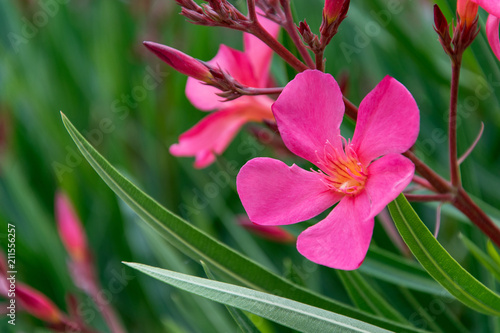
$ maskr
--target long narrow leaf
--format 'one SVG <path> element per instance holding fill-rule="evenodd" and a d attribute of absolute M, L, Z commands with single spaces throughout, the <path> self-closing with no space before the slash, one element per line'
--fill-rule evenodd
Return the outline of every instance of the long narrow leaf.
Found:
<path fill-rule="evenodd" d="M 254 289 L 264 290 L 273 293 L 280 292 L 283 296 L 303 303 L 312 305 L 343 315 L 363 321 L 391 330 L 402 332 L 417 332 L 421 330 L 360 311 L 296 285 L 265 268 L 215 239 L 166 209 L 120 174 L 104 157 L 97 152 L 62 113 L 62 119 L 66 128 L 83 155 L 100 176 L 116 194 L 140 216 L 142 220 L 154 229 L 164 238 L 183 252 L 196 260 L 202 260 L 220 272 Z"/>
<path fill-rule="evenodd" d="M 363 264 L 359 269 L 360 272 L 387 282 L 400 286 L 438 296 L 453 299 L 453 296 L 450 294 L 440 285 L 419 265 L 387 251 L 373 246 L 371 246 L 369 250 L 366 258 Z"/>
<path fill-rule="evenodd" d="M 234 308 L 233 306 L 225 305 L 227 309 L 231 316 L 237 324 L 241 331 L 245 333 L 262 333 L 245 314 L 240 310 Z M 216 280 L 215 277 L 208 266 L 202 261 L 201 264 L 207 276 L 210 280 Z"/>
<path fill-rule="evenodd" d="M 459 237 L 466 246 L 472 255 L 489 271 L 494 275 L 496 279 L 500 281 L 500 266 L 498 266 L 494 260 L 463 234 L 460 234 Z"/>
<path fill-rule="evenodd" d="M 124 263 L 127 265 L 166 283 L 181 289 L 236 308 L 250 312 L 296 330 L 313 333 L 322 332 L 358 332 L 375 333 L 388 331 L 372 325 L 347 317 L 285 298 L 238 286 L 179 273 L 136 263 Z"/>
<path fill-rule="evenodd" d="M 460 301 L 471 308 L 486 314 L 500 316 L 500 297 L 476 279 L 454 260 L 435 238 L 428 229 L 415 212 L 404 196 L 401 195 L 389 205 L 390 212 L 401 235 L 410 249 L 417 259 L 429 273 L 438 282 Z"/>

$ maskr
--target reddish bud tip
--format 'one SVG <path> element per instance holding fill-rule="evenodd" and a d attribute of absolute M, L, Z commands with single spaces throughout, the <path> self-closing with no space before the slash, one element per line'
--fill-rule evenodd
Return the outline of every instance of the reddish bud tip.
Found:
<path fill-rule="evenodd" d="M 460 25 L 469 28 L 473 23 L 477 16 L 478 12 L 478 4 L 475 3 L 469 0 L 457 0 L 457 12 L 458 16 L 460 19 Z"/>
<path fill-rule="evenodd" d="M 323 16 L 326 21 L 330 24 L 334 22 L 340 15 L 344 6 L 345 0 L 326 0 L 325 5 L 323 11 Z"/>
<path fill-rule="evenodd" d="M 86 235 L 79 219 L 67 196 L 61 192 L 57 192 L 55 199 L 56 218 L 60 237 L 68 253 L 75 262 L 80 262 L 88 260 L 88 249 Z"/>
<path fill-rule="evenodd" d="M 44 295 L 36 290 L 32 288 L 22 284 L 18 284 L 16 287 L 16 297 L 27 312 L 36 317 L 44 321 L 55 324 L 56 323 L 60 323 L 63 319 L 62 314 L 55 304 Z"/>
<path fill-rule="evenodd" d="M 250 221 L 248 217 L 244 216 L 238 216 L 237 220 L 240 225 L 249 231 L 256 235 L 271 241 L 279 243 L 293 243 L 297 240 L 292 234 L 282 228 L 278 226 L 265 226 L 256 224 Z"/>
<path fill-rule="evenodd" d="M 163 61 L 176 70 L 181 73 L 199 80 L 208 83 L 212 77 L 208 68 L 199 61 L 180 51 L 170 47 L 152 42 L 146 41 L 142 43 L 152 52 Z"/>

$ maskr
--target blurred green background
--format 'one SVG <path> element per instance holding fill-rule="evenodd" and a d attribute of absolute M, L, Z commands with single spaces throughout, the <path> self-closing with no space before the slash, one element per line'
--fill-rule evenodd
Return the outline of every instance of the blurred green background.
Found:
<path fill-rule="evenodd" d="M 118 273 L 133 276 L 109 299 L 130 332 L 236 332 L 236 326 L 224 307 L 173 289 L 122 265 L 121 261 L 140 262 L 200 276 L 205 276 L 199 264 L 182 255 L 137 221 L 137 217 L 109 189 L 83 158 L 65 130 L 60 117 L 61 110 L 108 160 L 146 192 L 177 214 L 268 267 L 333 298 L 351 303 L 335 271 L 308 262 L 296 252 L 294 245 L 278 245 L 251 235 L 237 224 L 234 216 L 244 213 L 233 186 L 222 186 L 218 195 L 203 201 L 203 207 L 194 207 L 194 201 L 228 160 L 241 166 L 250 158 L 272 154 L 271 150 L 259 144 L 249 132 L 242 132 L 217 164 L 202 170 L 193 169 L 191 158 L 173 158 L 167 149 L 178 137 L 205 115 L 189 104 L 184 94 L 185 78 L 147 52 L 141 41 L 149 40 L 172 46 L 202 60 L 212 59 L 221 43 L 242 49 L 241 32 L 191 25 L 179 14 L 180 9 L 173 0 L 0 1 L 0 246 L 6 251 L 8 222 L 16 225 L 17 279 L 43 292 L 62 309 L 66 309 L 65 298 L 68 293 L 75 294 L 88 314 L 88 325 L 106 333 L 107 328 L 87 296 L 75 287 L 66 268 L 67 255 L 57 234 L 54 216 L 54 192 L 62 188 L 69 194 L 85 227 L 104 289 Z M 447 176 L 446 110 L 448 106 L 450 66 L 432 28 L 432 1 L 363 0 L 352 2 L 349 14 L 327 52 L 327 70 L 337 78 L 347 77 L 348 96 L 356 105 L 386 74 L 395 77 L 411 91 L 421 110 L 421 132 L 415 152 L 442 175 Z M 465 151 L 478 133 L 482 121 L 485 125 L 484 137 L 462 167 L 464 186 L 498 217 L 500 178 L 500 70 L 482 31 L 470 50 L 466 52 L 460 92 L 459 152 Z M 363 274 L 411 321 L 420 327 L 440 332 L 452 321 L 459 331 L 492 332 L 499 329 L 497 321 L 465 310 L 457 304 L 446 302 L 446 309 L 436 314 L 430 305 L 437 298 L 418 292 L 405 290 L 376 278 L 376 259 L 368 259 Z M 484 249 L 485 238 L 451 208 L 444 206 L 440 242 L 477 277 L 491 287 L 496 287 L 490 275 L 472 259 L 456 234 L 461 231 Z M 319 27 L 323 1 L 293 1 L 296 18 L 306 19 L 315 32 Z M 0 318 L 0 331 L 44 332 L 43 323 L 26 314 L 19 313 L 16 327 L 7 324 L 7 318 Z M 386 253 L 399 253 L 378 223 L 373 244 Z M 280 86 L 293 77 L 293 72 L 275 57 L 272 70 Z M 433 229 L 436 205 L 415 205 L 422 219 Z M 436 1 L 450 21 L 456 5 L 453 1 Z M 290 331 L 275 324 L 261 322 L 269 332 Z M 346 138 L 354 128 L 348 120 L 342 129 Z M 287 229 L 296 234 L 308 224 L 303 223 Z M 486 15 L 481 11 L 481 22 L 483 27 Z M 283 43 L 290 46 L 290 40 L 282 38 Z"/>

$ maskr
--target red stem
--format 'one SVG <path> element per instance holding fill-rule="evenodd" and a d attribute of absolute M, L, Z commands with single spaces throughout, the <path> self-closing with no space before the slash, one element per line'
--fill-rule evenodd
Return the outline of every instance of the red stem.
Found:
<path fill-rule="evenodd" d="M 451 57 L 452 61 L 452 70 L 451 89 L 450 100 L 449 123 L 449 150 L 450 172 L 450 178 L 453 187 L 457 188 L 461 187 L 460 173 L 458 160 L 457 147 L 457 107 L 458 95 L 459 81 L 462 57 L 460 52 L 453 57 Z"/>
<path fill-rule="evenodd" d="M 301 72 L 309 68 L 296 57 L 286 48 L 280 43 L 271 35 L 265 30 L 256 18 L 255 5 L 255 0 L 248 0 L 248 4 L 249 18 L 252 21 L 250 27 L 248 27 L 247 32 L 254 35 L 266 44 L 277 54 L 298 72 Z"/>
<path fill-rule="evenodd" d="M 298 33 L 294 22 L 289 0 L 280 0 L 281 5 L 284 10 L 286 20 L 283 26 L 291 38 L 308 67 L 312 69 L 316 67 L 308 51 L 304 45 Z"/>
<path fill-rule="evenodd" d="M 453 196 L 450 194 L 437 194 L 427 195 L 409 194 L 405 194 L 405 196 L 408 201 L 421 202 L 431 202 L 435 201 L 446 202 L 450 202 L 453 200 Z"/>

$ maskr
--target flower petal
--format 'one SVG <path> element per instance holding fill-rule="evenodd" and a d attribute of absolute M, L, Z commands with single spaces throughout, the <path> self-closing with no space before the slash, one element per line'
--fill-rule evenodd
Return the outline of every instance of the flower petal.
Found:
<path fill-rule="evenodd" d="M 499 32 L 500 24 L 500 18 L 496 16 L 490 14 L 487 20 L 486 27 L 486 32 L 489 43 L 492 50 L 496 57 L 500 60 L 500 36 Z M 500 2 L 499 5 L 500 7 Z"/>
<path fill-rule="evenodd" d="M 370 202 L 368 196 L 364 192 L 356 196 L 346 196 L 340 202 L 324 220 L 307 229 L 299 235 L 297 242 L 297 249 L 303 256 L 316 263 L 333 268 L 345 270 L 353 270 L 358 268 L 362 263 L 366 255 L 371 240 L 374 223 L 374 218 L 369 214 L 370 208 Z"/>
<path fill-rule="evenodd" d="M 256 86 L 256 81 L 254 77 L 252 66 L 246 54 L 240 51 L 231 48 L 225 45 L 220 45 L 219 51 L 215 57 L 206 63 L 216 67 L 220 67 L 224 71 L 228 73 L 239 82 L 245 85 L 252 86 Z M 221 91 L 215 87 L 207 85 L 202 82 L 189 76 L 186 86 L 186 96 L 195 107 L 201 110 L 213 110 L 227 106 L 227 102 L 222 102 L 223 98 L 217 95 Z"/>
<path fill-rule="evenodd" d="M 286 146 L 295 154 L 313 163 L 317 163 L 316 151 L 322 151 L 327 140 L 337 148 L 341 143 L 339 127 L 344 114 L 345 107 L 339 86 L 332 76 L 316 70 L 305 70 L 288 83 L 272 107 L 277 123 L 279 131 Z"/>
<path fill-rule="evenodd" d="M 266 97 L 259 98 L 251 97 L 241 97 L 238 102 L 231 103 L 230 107 L 214 112 L 205 117 L 197 124 L 179 137 L 179 144 L 173 144 L 170 148 L 170 154 L 177 156 L 196 156 L 194 167 L 201 168 L 208 166 L 215 160 L 215 154 L 220 154 L 225 150 L 240 128 L 248 121 L 261 121 L 265 119 L 272 121 L 273 117 L 270 111 L 270 107 L 272 100 Z"/>
<path fill-rule="evenodd" d="M 364 165 L 368 165 L 372 160 L 383 155 L 391 153 L 401 153 L 406 151 L 413 145 L 417 138 L 419 130 L 419 112 L 418 107 L 411 93 L 400 83 L 392 77 L 386 76 L 363 100 L 359 107 L 357 122 L 352 142 L 360 160 Z"/>
<path fill-rule="evenodd" d="M 500 2 L 497 0 L 473 0 L 471 1 L 476 3 L 488 12 L 488 13 L 497 17 L 500 17 Z"/>
<path fill-rule="evenodd" d="M 244 50 L 251 63 L 255 77 L 258 80 L 256 87 L 266 87 L 269 79 L 269 73 L 271 61 L 273 53 L 272 49 L 259 39 L 256 37 L 248 33 L 243 33 L 244 43 Z M 257 15 L 259 21 L 265 30 L 272 36 L 276 38 L 279 32 L 280 26 L 274 22 L 262 16 Z M 263 10 L 257 9 L 257 13 L 262 13 Z"/>
<path fill-rule="evenodd" d="M 281 161 L 269 158 L 255 158 L 246 163 L 241 169 L 237 177 L 237 190 L 243 205 L 251 221 L 263 225 L 282 225 L 295 223 L 307 220 L 319 214 L 337 202 L 342 196 L 328 189 L 322 181 L 322 175 L 302 169 L 294 164 L 290 167 Z"/>
<path fill-rule="evenodd" d="M 370 216 L 376 216 L 386 206 L 400 194 L 411 181 L 414 174 L 415 166 L 409 159 L 399 154 L 389 154 L 373 162 L 368 168 L 368 176 L 365 185 L 365 189 L 371 201 L 371 205 Z"/>

